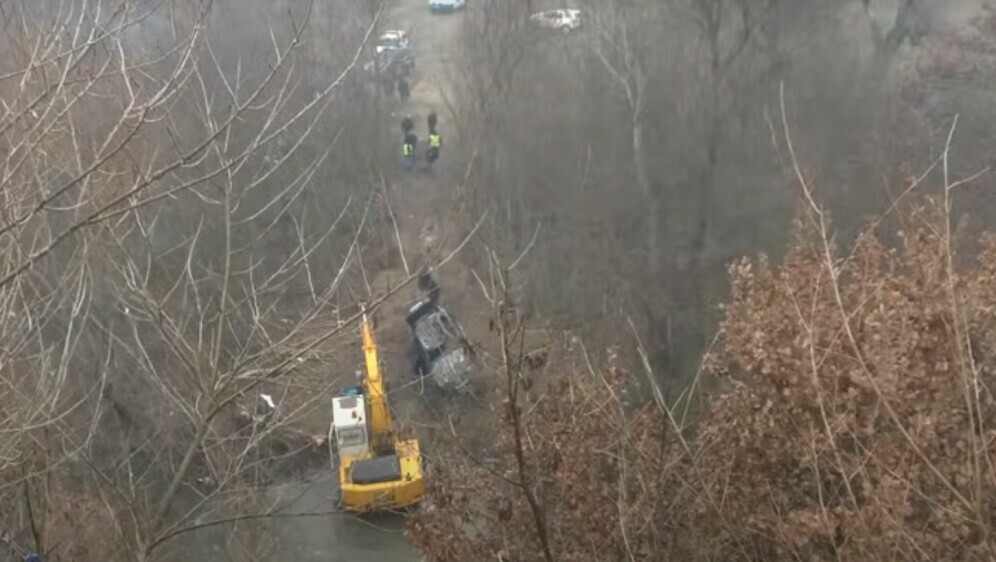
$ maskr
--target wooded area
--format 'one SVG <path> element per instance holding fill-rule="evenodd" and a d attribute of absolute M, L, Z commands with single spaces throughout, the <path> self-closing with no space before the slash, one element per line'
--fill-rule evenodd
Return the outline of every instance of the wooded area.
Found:
<path fill-rule="evenodd" d="M 996 219 L 991 169 L 996 128 L 996 11 L 974 0 L 580 0 L 581 28 L 558 34 L 529 23 L 536 10 L 563 7 L 538 0 L 472 0 L 445 28 L 415 27 L 437 53 L 412 95 L 438 107 L 447 141 L 438 170 L 404 177 L 394 140 L 404 106 L 371 84 L 363 70 L 392 2 L 181 0 L 0 0 L 0 480 L 0 553 L 17 559 L 33 552 L 46 560 L 184 560 L 183 538 L 228 524 L 221 559 L 260 560 L 279 556 L 261 522 L 286 515 L 264 492 L 274 483 L 299 482 L 306 468 L 327 460 L 328 396 L 351 381 L 357 362 L 357 321 L 365 310 L 381 314 L 402 421 L 425 434 L 428 495 L 409 517 L 407 536 L 423 556 L 437 561 L 507 560 L 991 560 L 996 558 L 993 363 L 996 246 L 987 232 Z M 395 325 L 419 274 L 444 267 L 442 293 L 456 303 L 481 367 L 471 399 L 416 397 Z"/>

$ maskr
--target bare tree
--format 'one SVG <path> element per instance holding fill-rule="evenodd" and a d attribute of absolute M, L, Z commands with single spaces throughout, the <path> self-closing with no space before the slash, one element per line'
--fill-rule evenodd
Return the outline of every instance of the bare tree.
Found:
<path fill-rule="evenodd" d="M 347 83 L 373 27 L 341 48 L 322 83 L 301 90 L 296 59 L 310 24 L 308 12 L 294 11 L 283 29 L 272 29 L 265 62 L 229 57 L 209 33 L 210 4 L 92 2 L 4 4 L 2 14 L 10 56 L 0 63 L 0 192 L 4 200 L 0 239 L 0 298 L 2 302 L 0 380 L 12 399 L 3 403 L 0 427 L 0 519 L 6 545 L 20 555 L 31 549 L 51 559 L 150 558 L 170 539 L 196 527 L 191 521 L 211 514 L 226 515 L 226 503 L 263 480 L 275 446 L 293 437 L 287 425 L 318 398 L 298 399 L 274 382 L 303 370 L 321 370 L 319 353 L 355 319 L 340 291 L 362 246 L 369 201 L 352 201 L 344 190 L 314 217 L 306 202 L 320 199 L 332 144 L 322 137 L 335 93 Z M 261 407 L 260 390 L 271 394 Z"/>
<path fill-rule="evenodd" d="M 881 15 L 876 11 L 877 5 L 883 3 L 870 0 L 860 0 L 867 17 L 868 23 L 876 54 L 876 63 L 873 68 L 880 71 L 884 68 L 904 43 L 909 42 L 914 45 L 919 44 L 923 37 L 930 32 L 930 20 L 924 4 L 924 0 L 900 0 L 895 3 L 895 10 L 890 19 L 888 14 Z"/>
<path fill-rule="evenodd" d="M 633 172 L 640 192 L 648 203 L 647 212 L 646 249 L 650 276 L 661 274 L 661 261 L 663 257 L 661 225 L 662 211 L 666 204 L 665 195 L 651 183 L 646 158 L 646 148 L 644 138 L 644 122 L 646 118 L 647 92 L 647 72 L 644 61 L 630 37 L 633 33 L 630 28 L 635 22 L 635 14 L 649 9 L 644 3 L 611 3 L 608 9 L 601 8 L 591 10 L 596 15 L 594 48 L 596 55 L 619 89 L 623 92 L 629 120 L 630 142 Z"/>

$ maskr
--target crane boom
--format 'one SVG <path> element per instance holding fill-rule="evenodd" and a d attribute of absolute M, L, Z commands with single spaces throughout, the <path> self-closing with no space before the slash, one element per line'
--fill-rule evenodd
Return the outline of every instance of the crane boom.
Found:
<path fill-rule="evenodd" d="M 364 381 L 369 402 L 370 415 L 369 422 L 371 436 L 376 448 L 380 448 L 390 443 L 393 430 L 391 417 L 386 398 L 385 387 L 380 367 L 377 347 L 371 324 L 364 315 L 361 326 L 362 340 L 365 358 L 366 374 Z"/>

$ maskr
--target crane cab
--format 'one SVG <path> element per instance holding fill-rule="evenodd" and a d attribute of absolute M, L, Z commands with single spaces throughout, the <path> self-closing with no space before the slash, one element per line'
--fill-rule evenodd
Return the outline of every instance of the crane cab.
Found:
<path fill-rule="evenodd" d="M 369 438 L 367 434 L 366 407 L 363 395 L 359 393 L 348 392 L 344 395 L 333 397 L 332 402 L 332 413 L 333 421 L 332 430 L 336 451 L 340 458 L 347 457 L 361 457 L 367 454 L 369 447 Z"/>

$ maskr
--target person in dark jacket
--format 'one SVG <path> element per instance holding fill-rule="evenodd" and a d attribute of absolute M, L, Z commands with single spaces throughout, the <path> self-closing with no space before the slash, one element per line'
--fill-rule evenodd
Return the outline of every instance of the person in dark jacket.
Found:
<path fill-rule="evenodd" d="M 430 272 L 423 272 L 418 276 L 417 281 L 418 289 L 428 297 L 430 302 L 435 305 L 438 304 L 441 290 L 439 285 Z"/>
<path fill-rule="evenodd" d="M 411 94 L 409 85 L 403 77 L 398 80 L 398 91 L 400 98 L 403 103 L 407 102 Z"/>

